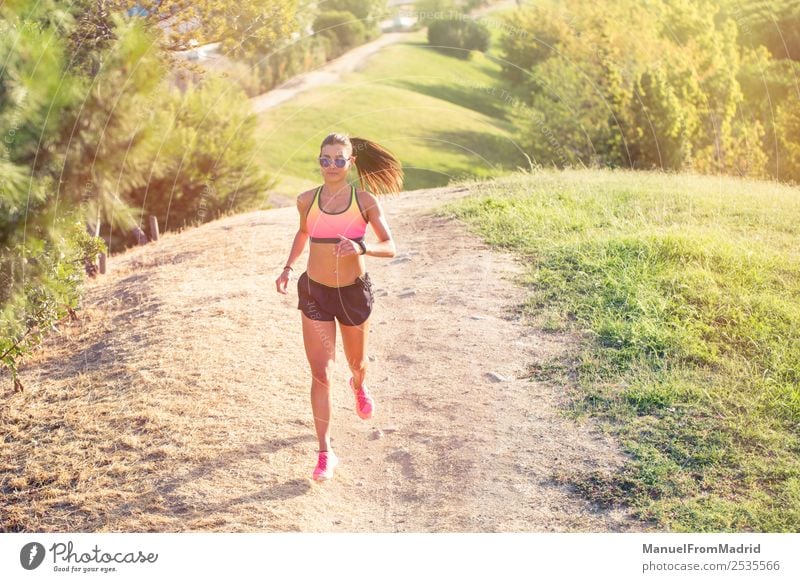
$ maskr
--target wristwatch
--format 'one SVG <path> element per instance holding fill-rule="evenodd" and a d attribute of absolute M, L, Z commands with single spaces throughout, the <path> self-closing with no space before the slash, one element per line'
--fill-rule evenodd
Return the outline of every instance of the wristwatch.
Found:
<path fill-rule="evenodd" d="M 365 255 L 367 251 L 365 242 L 362 240 L 358 241 L 356 241 L 357 243 L 361 248 L 361 255 Z"/>

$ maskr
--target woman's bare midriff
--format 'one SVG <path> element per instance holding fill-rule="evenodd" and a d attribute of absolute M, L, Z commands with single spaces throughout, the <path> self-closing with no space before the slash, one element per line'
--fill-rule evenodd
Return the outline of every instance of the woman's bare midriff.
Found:
<path fill-rule="evenodd" d="M 363 275 L 365 271 L 365 263 L 362 255 L 355 254 L 336 257 L 333 252 L 336 244 L 332 243 L 325 243 L 309 242 L 310 246 L 308 263 L 306 271 L 309 278 L 320 283 L 333 287 L 341 287 L 355 283 L 359 276 Z"/>

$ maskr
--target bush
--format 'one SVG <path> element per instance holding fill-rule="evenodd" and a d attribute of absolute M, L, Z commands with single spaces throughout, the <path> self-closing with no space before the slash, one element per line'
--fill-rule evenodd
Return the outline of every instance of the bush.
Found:
<path fill-rule="evenodd" d="M 255 93 L 246 86 L 242 85 L 250 97 L 270 90 L 292 77 L 317 68 L 325 63 L 328 55 L 331 54 L 331 37 L 315 35 L 306 38 L 302 38 L 270 54 L 257 54 L 252 57 L 249 66 L 254 70 L 258 80 L 258 89 Z"/>
<path fill-rule="evenodd" d="M 126 199 L 147 214 L 156 215 L 164 230 L 181 228 L 213 220 L 231 211 L 246 208 L 268 187 L 267 178 L 251 160 L 255 146 L 255 126 L 257 121 L 243 92 L 221 78 L 208 76 L 202 84 L 191 86 L 184 95 L 174 92 L 166 95 L 148 124 L 153 140 L 148 140 L 137 153 L 142 167 L 148 170 L 147 179 L 140 181 L 140 185 L 126 192 Z"/>
<path fill-rule="evenodd" d="M 459 49 L 452 52 L 459 58 L 466 59 L 470 58 L 471 50 L 485 51 L 489 48 L 490 34 L 487 27 L 483 24 L 466 18 L 435 20 L 428 25 L 428 43 L 432 46 Z"/>
<path fill-rule="evenodd" d="M 353 47 L 363 43 L 366 36 L 366 30 L 364 24 L 354 15 L 347 11 L 326 11 L 319 14 L 313 24 L 314 33 L 329 39 L 331 53 L 328 54 L 328 60 L 337 57 Z"/>

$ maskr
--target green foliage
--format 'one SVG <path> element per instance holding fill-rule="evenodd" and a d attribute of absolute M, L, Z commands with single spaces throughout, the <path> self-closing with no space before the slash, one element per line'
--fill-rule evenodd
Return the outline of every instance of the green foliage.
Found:
<path fill-rule="evenodd" d="M 71 129 L 62 138 L 63 165 L 60 174 L 60 195 L 76 204 L 84 204 L 91 221 L 112 225 L 114 230 L 126 234 L 141 221 L 140 213 L 125 195 L 132 189 L 148 181 L 150 168 L 146 167 L 139 153 L 146 144 L 158 140 L 158 134 L 148 121 L 162 105 L 167 68 L 152 34 L 147 32 L 141 21 L 113 15 L 115 36 L 101 53 L 91 58 L 102 63 L 94 77 L 82 77 L 83 105 L 68 111 L 66 126 Z"/>
<path fill-rule="evenodd" d="M 800 184 L 800 95 L 792 94 L 778 106 L 776 116 L 777 135 L 781 156 L 778 161 L 777 173 L 780 178 L 789 179 Z"/>
<path fill-rule="evenodd" d="M 481 22 L 464 18 L 438 19 L 431 22 L 428 26 L 428 43 L 440 50 L 444 49 L 458 58 L 469 59 L 471 50 L 486 51 L 489 45 L 490 35 L 488 28 Z"/>
<path fill-rule="evenodd" d="M 337 57 L 353 47 L 363 43 L 366 35 L 366 29 L 362 21 L 348 11 L 331 10 L 321 12 L 314 21 L 313 28 L 315 33 L 327 39 L 329 44 L 328 57 L 330 59 Z"/>
<path fill-rule="evenodd" d="M 296 31 L 298 0 L 242 0 L 232 3 L 216 0 L 195 0 L 188 2 L 181 0 L 107 0 L 100 2 L 89 0 L 78 0 L 71 5 L 80 23 L 74 35 L 74 46 L 81 55 L 80 61 L 84 62 L 95 50 L 105 48 L 114 35 L 113 14 L 129 14 L 149 28 L 158 33 L 159 45 L 169 51 L 187 50 L 195 46 L 219 42 L 223 53 L 235 58 L 239 58 L 258 53 L 268 53 L 282 46 L 291 33 Z"/>
<path fill-rule="evenodd" d="M 800 5 L 794 0 L 722 0 L 720 3 L 722 8 L 720 17 L 734 20 L 739 31 L 740 43 L 744 46 L 755 48 L 763 45 L 777 59 L 800 60 Z"/>
<path fill-rule="evenodd" d="M 792 157 L 791 151 L 800 143 L 798 134 L 791 131 L 791 113 L 786 115 L 787 111 L 796 95 L 797 89 L 795 75 L 796 63 L 787 59 L 777 60 L 771 57 L 767 49 L 761 46 L 756 49 L 743 48 L 742 53 L 742 64 L 738 77 L 744 96 L 744 103 L 739 114 L 751 120 L 753 125 L 759 128 L 760 139 L 756 138 L 749 141 L 750 148 L 754 153 L 766 156 L 766 165 L 768 174 L 778 179 L 798 181 L 797 164 L 786 164 Z"/>
<path fill-rule="evenodd" d="M 371 28 L 377 25 L 377 21 L 386 13 L 386 6 L 387 0 L 329 0 L 323 5 L 326 10 L 336 10 L 348 12 L 360 20 L 364 23 L 365 28 Z"/>
<path fill-rule="evenodd" d="M 769 68 L 769 57 L 740 45 L 738 23 L 724 10 L 709 0 L 674 1 L 656 0 L 643 5 L 635 0 L 589 4 L 571 1 L 534 3 L 513 16 L 513 31 L 502 39 L 505 78 L 527 97 L 518 122 L 520 143 L 541 164 L 654 168 L 763 177 L 774 173 L 777 163 L 770 152 L 781 133 L 790 142 L 792 133 L 774 126 L 775 112 L 763 95 L 765 81 L 774 83 L 777 99 L 789 92 L 790 71 Z M 788 145 L 776 155 L 791 158 Z M 772 81 L 765 71 L 774 73 Z M 792 174 L 784 170 L 782 178 Z"/>
<path fill-rule="evenodd" d="M 71 112 L 70 126 L 81 130 L 66 145 L 61 183 L 63 196 L 74 198 L 78 193 L 85 202 L 89 215 L 113 227 L 124 236 L 151 214 L 157 216 L 161 231 L 212 220 L 224 211 L 234 210 L 250 203 L 269 184 L 266 175 L 249 161 L 254 143 L 255 120 L 243 91 L 209 74 L 204 81 L 190 86 L 184 94 L 171 85 L 169 67 L 152 33 L 139 20 L 116 18 L 115 37 L 101 54 L 103 65 L 87 86 L 83 107 Z"/>
<path fill-rule="evenodd" d="M 690 143 L 683 137 L 694 132 L 700 122 L 695 110 L 682 106 L 681 100 L 663 67 L 646 68 L 635 82 L 633 93 L 638 99 L 640 106 L 632 108 L 631 114 L 633 131 L 629 145 L 631 156 L 640 167 L 658 167 L 668 169 L 680 169 L 690 161 Z"/>
<path fill-rule="evenodd" d="M 569 22 L 564 18 L 546 18 L 547 15 L 537 4 L 529 9 L 516 11 L 512 18 L 505 19 L 508 27 L 512 26 L 525 34 L 508 34 L 503 36 L 501 45 L 503 52 L 502 75 L 514 85 L 526 84 L 530 79 L 532 89 L 539 89 L 531 76 L 536 74 L 535 66 L 545 62 L 552 56 L 558 53 L 560 41 L 570 38 Z M 530 37 L 531 33 L 535 33 L 535 37 Z"/>
<path fill-rule="evenodd" d="M 380 35 L 379 21 L 386 10 L 386 0 L 337 0 L 318 6 L 305 0 L 301 0 L 296 17 L 299 27 L 277 50 L 266 45 L 243 56 L 243 63 L 233 65 L 235 69 L 230 76 L 237 80 L 250 97 L 270 90 L 293 76 L 315 69 L 357 45 L 373 40 Z M 316 12 L 321 8 L 325 8 L 322 13 Z M 309 27 L 313 32 L 306 34 Z"/>
<path fill-rule="evenodd" d="M 97 245 L 89 244 L 81 234 L 85 229 L 79 219 L 80 213 L 68 205 L 58 205 L 56 179 L 59 168 L 58 144 L 68 110 L 80 105 L 80 84 L 77 78 L 63 72 L 66 64 L 65 43 L 60 35 L 70 26 L 70 17 L 47 2 L 18 2 L 0 7 L 4 29 L 0 38 L 0 50 L 5 66 L 0 75 L 0 130 L 3 135 L 0 159 L 0 364 L 11 372 L 15 388 L 23 388 L 17 377 L 19 360 L 36 346 L 46 332 L 75 305 L 85 262 L 97 253 Z"/>
<path fill-rule="evenodd" d="M 39 239 L 29 239 L 24 245 L 18 244 L 3 256 L 4 265 L 11 264 L 13 277 L 15 267 L 19 269 L 20 282 L 14 281 L 14 290 L 8 300 L 4 301 L 0 315 L 0 364 L 11 371 L 14 384 L 17 389 L 23 389 L 17 377 L 19 361 L 37 346 L 50 331 L 57 329 L 57 323 L 66 316 L 75 317 L 74 310 L 78 307 L 85 275 L 85 263 L 95 263 L 98 253 L 108 251 L 102 239 L 88 235 L 81 219 L 72 223 L 71 218 L 61 216 L 57 224 L 59 235 L 51 240 Z"/>
<path fill-rule="evenodd" d="M 242 91 L 221 79 L 211 77 L 200 86 L 191 86 L 184 95 L 172 92 L 159 101 L 159 106 L 148 120 L 148 131 L 151 137 L 136 145 L 141 172 L 132 167 L 129 171 L 140 179 L 126 194 L 125 198 L 148 214 L 156 215 L 165 230 L 209 221 L 238 208 L 247 207 L 270 185 L 267 178 L 252 161 L 256 118 L 251 112 Z"/>

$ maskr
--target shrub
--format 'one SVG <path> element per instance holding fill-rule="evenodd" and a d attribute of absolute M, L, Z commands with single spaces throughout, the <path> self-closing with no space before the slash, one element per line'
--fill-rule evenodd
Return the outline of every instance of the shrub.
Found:
<path fill-rule="evenodd" d="M 191 86 L 184 96 L 174 92 L 165 96 L 148 124 L 150 135 L 158 139 L 147 140 L 137 152 L 142 168 L 149 172 L 138 185 L 126 193 L 126 199 L 147 214 L 156 215 L 165 230 L 211 221 L 228 212 L 248 207 L 268 185 L 266 176 L 251 162 L 255 144 L 254 132 L 257 119 L 253 114 L 243 92 L 223 79 L 209 76 L 202 84 Z"/>
<path fill-rule="evenodd" d="M 435 20 L 428 25 L 428 43 L 433 46 L 460 49 L 452 52 L 459 58 L 468 59 L 472 50 L 485 51 L 489 48 L 490 33 L 484 24 L 465 18 L 449 19 Z"/>
<path fill-rule="evenodd" d="M 365 25 L 354 15 L 347 11 L 326 11 L 319 14 L 312 25 L 315 33 L 330 39 L 330 48 L 332 52 L 327 55 L 329 59 L 335 58 L 353 47 L 363 43 L 366 36 Z"/>

